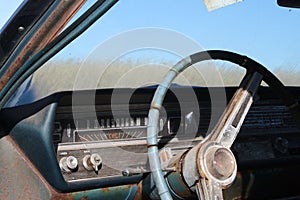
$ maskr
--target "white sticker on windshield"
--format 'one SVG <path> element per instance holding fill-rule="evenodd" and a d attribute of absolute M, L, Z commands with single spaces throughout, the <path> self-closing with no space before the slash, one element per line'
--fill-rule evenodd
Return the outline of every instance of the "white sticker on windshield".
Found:
<path fill-rule="evenodd" d="M 210 11 L 220 8 L 236 3 L 243 1 L 244 0 L 204 0 L 204 2 L 208 10 L 209 11 Z"/>

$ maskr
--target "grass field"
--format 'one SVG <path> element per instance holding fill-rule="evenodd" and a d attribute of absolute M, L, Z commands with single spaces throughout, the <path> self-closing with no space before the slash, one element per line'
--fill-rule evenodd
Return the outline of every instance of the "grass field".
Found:
<path fill-rule="evenodd" d="M 39 96 L 45 96 L 54 92 L 77 89 L 84 89 L 126 87 L 134 87 L 132 88 L 156 84 L 160 82 L 166 73 L 169 67 L 175 63 L 155 63 L 147 61 L 143 62 L 139 61 L 121 61 L 108 65 L 104 62 L 90 63 L 81 63 L 77 61 L 69 60 L 67 61 L 53 61 L 48 63 L 36 72 L 33 77 L 33 85 L 37 86 L 36 90 Z M 237 66 L 224 62 L 220 63 L 216 62 L 215 63 L 208 62 L 192 67 L 183 72 L 182 75 L 175 79 L 175 83 L 183 85 L 212 86 L 229 86 L 238 85 L 245 72 L 244 70 Z M 272 72 L 278 77 L 287 85 L 300 85 L 300 71 L 293 68 L 280 68 Z"/>

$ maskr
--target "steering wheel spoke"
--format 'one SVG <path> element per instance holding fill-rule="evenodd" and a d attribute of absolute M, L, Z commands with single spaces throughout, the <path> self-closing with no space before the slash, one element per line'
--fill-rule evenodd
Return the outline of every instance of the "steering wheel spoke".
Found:
<path fill-rule="evenodd" d="M 230 148 L 234 141 L 238 133 L 249 110 L 253 102 L 253 99 L 259 86 L 260 86 L 263 76 L 257 72 L 252 73 L 247 73 L 243 79 L 238 89 L 233 96 L 231 100 L 227 106 L 219 121 L 213 130 L 208 137 L 208 140 L 216 142 L 228 148 Z"/>
<path fill-rule="evenodd" d="M 198 182 L 196 186 L 196 193 L 198 197 L 198 199 L 213 200 L 223 200 L 223 197 L 222 188 L 220 184 L 211 180 L 205 179 L 206 178 L 201 178 Z"/>

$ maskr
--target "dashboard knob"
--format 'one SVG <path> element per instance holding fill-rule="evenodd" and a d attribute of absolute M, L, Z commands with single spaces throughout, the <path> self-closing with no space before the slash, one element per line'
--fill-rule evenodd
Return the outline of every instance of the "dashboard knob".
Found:
<path fill-rule="evenodd" d="M 73 156 L 68 156 L 66 160 L 66 164 L 68 168 L 72 171 L 77 169 L 78 165 L 78 160 Z"/>
<path fill-rule="evenodd" d="M 96 173 L 97 172 L 99 171 L 99 168 L 102 163 L 102 159 L 100 155 L 96 153 L 95 153 L 91 155 L 90 158 L 91 163 Z"/>
<path fill-rule="evenodd" d="M 67 172 L 73 172 L 77 170 L 78 168 L 78 162 L 77 158 L 76 158 L 73 156 L 69 156 L 67 157 L 62 157 L 59 162 L 60 167 L 62 171 Z"/>
<path fill-rule="evenodd" d="M 102 159 L 100 155 L 96 153 L 94 153 L 90 155 L 86 155 L 83 159 L 83 165 L 86 170 L 90 171 L 94 170 L 97 174 L 102 163 Z"/>

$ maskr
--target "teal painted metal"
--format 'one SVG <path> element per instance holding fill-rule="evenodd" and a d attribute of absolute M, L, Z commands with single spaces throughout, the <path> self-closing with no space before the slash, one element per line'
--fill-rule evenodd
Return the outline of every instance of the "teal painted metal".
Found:
<path fill-rule="evenodd" d="M 110 0 L 106 1 L 98 1 L 82 15 L 64 31 L 52 42 L 43 49 L 33 56 L 23 64 L 20 68 L 11 78 L 4 88 L 0 92 L 0 109 L 4 106 L 7 101 L 21 84 L 35 71 L 39 68 L 52 57 L 76 38 L 80 35 L 96 21 L 102 16 L 114 5 L 119 1 L 117 0 Z"/>
<path fill-rule="evenodd" d="M 177 155 L 178 157 L 174 163 L 172 161 L 172 164 L 168 167 L 172 167 L 176 169 L 175 171 L 168 174 L 167 178 L 168 184 L 172 193 L 172 197 L 173 196 L 177 199 L 192 199 L 196 198 L 196 194 L 190 190 L 190 189 L 186 183 L 182 175 L 182 165 L 187 152 L 188 152 L 188 150 L 179 155 Z"/>
<path fill-rule="evenodd" d="M 90 190 L 81 192 L 76 192 L 71 194 L 72 199 L 77 200 L 87 199 L 90 200 L 99 200 L 97 199 L 106 200 L 111 200 L 116 199 L 121 200 L 134 199 L 135 196 L 138 189 L 138 186 L 136 185 L 127 185 L 123 186 L 119 186 L 107 188 Z"/>
<path fill-rule="evenodd" d="M 167 176 L 168 183 L 170 187 L 170 192 L 171 190 L 172 196 L 178 197 L 175 199 L 182 199 L 191 198 L 191 196 L 193 196 L 192 192 L 189 190 L 183 182 L 182 178 L 181 178 L 179 173 L 178 172 L 174 172 Z"/>

